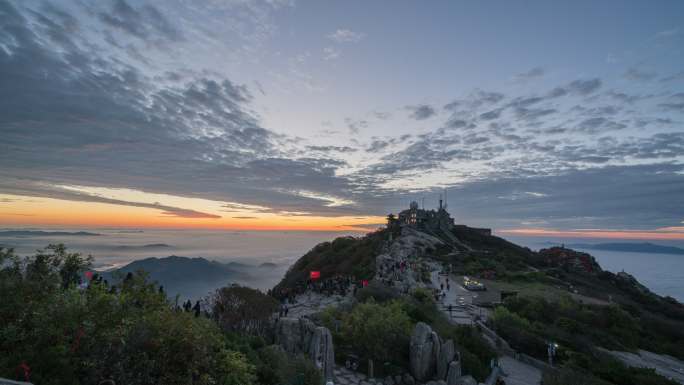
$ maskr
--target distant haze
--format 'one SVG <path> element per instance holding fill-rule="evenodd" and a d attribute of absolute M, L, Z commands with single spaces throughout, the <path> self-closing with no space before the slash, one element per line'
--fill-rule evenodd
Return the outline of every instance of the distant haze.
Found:
<path fill-rule="evenodd" d="M 255 267 L 263 263 L 275 263 L 260 274 L 249 274 L 249 282 L 241 279 L 235 282 L 266 290 L 276 284 L 291 264 L 317 244 L 344 235 L 361 235 L 361 233 L 343 232 L 310 232 L 288 231 L 275 232 L 249 231 L 183 230 L 136 230 L 88 229 L 87 232 L 101 234 L 100 236 L 71 235 L 35 236 L 3 236 L 0 229 L 0 245 L 15 247 L 21 255 L 30 254 L 50 243 L 65 243 L 70 250 L 94 255 L 96 269 L 105 270 L 123 266 L 133 261 L 151 257 L 161 258 L 173 255 L 189 257 L 200 257 L 225 263 L 238 262 Z M 661 295 L 670 295 L 684 302 L 684 259 L 682 255 L 611 251 L 579 248 L 595 256 L 603 268 L 614 272 L 625 271 L 634 275 L 650 289 Z M 556 245 L 615 243 L 614 239 L 573 238 L 504 236 L 508 240 L 535 250 Z M 684 241 L 660 240 L 651 242 L 660 245 L 684 248 Z M 69 229 L 51 229 L 52 232 L 76 232 Z M 622 241 L 633 243 L 643 243 L 643 241 Z"/>
<path fill-rule="evenodd" d="M 0 245 L 7 247 L 15 247 L 20 255 L 32 254 L 35 250 L 46 246 L 50 243 L 65 243 L 70 250 L 93 255 L 96 269 L 104 270 L 123 266 L 133 261 L 153 257 L 161 258 L 173 255 L 191 257 L 203 257 L 207 259 L 226 263 L 231 262 L 238 262 L 253 266 L 257 266 L 263 263 L 274 263 L 268 270 L 264 270 L 261 275 L 250 275 L 252 282 L 239 281 L 256 288 L 266 289 L 275 285 L 292 263 L 320 242 L 331 240 L 336 237 L 353 233 L 345 232 L 334 233 L 328 232 L 261 232 L 257 231 L 247 232 L 200 230 L 155 230 L 129 231 L 94 229 L 93 233 L 102 234 L 98 236 L 68 235 L 43 236 L 33 236 L 3 236 L 0 231 Z"/>

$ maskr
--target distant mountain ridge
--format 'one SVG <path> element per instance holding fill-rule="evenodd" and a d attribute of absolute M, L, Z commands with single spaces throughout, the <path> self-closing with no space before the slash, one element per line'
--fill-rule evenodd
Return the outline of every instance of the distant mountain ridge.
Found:
<path fill-rule="evenodd" d="M 671 246 L 660 245 L 647 242 L 635 243 L 619 243 L 614 243 L 584 244 L 585 243 L 577 244 L 569 244 L 568 247 L 579 249 L 586 249 L 610 251 L 633 252 L 647 253 L 668 254 L 684 255 L 684 248 L 682 248 Z"/>
<path fill-rule="evenodd" d="M 183 298 L 197 299 L 203 297 L 217 288 L 229 285 L 233 283 L 245 283 L 257 280 L 264 270 L 269 271 L 278 265 L 268 266 L 256 266 L 235 262 L 224 263 L 210 260 L 200 257 L 186 257 L 173 255 L 161 258 L 152 257 L 134 261 L 120 268 L 100 273 L 104 278 L 113 283 L 121 279 L 129 272 L 134 273 L 141 270 L 149 273 L 149 279 L 163 286 L 168 296 L 173 297 L 178 294 Z"/>
<path fill-rule="evenodd" d="M 134 250 L 144 250 L 159 249 L 163 249 L 172 248 L 172 246 L 167 244 L 161 243 L 153 243 L 155 244 L 133 245 L 121 245 L 113 246 L 112 249 L 121 251 Z"/>

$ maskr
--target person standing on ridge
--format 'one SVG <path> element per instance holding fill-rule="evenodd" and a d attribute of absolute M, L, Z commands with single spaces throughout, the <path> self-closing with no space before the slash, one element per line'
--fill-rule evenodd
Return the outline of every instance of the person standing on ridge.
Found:
<path fill-rule="evenodd" d="M 201 310 L 201 308 L 199 300 L 197 300 L 193 308 L 191 309 L 194 311 L 195 315 L 195 317 L 199 317 Z"/>

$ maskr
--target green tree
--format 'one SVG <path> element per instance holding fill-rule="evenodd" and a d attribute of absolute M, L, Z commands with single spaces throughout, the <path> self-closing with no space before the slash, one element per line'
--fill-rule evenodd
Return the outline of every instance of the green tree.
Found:
<path fill-rule="evenodd" d="M 221 328 L 226 331 L 239 331 L 259 335 L 264 334 L 270 318 L 277 309 L 278 304 L 274 298 L 254 289 L 241 286 L 234 285 L 219 289 L 205 300 L 211 310 L 212 316 Z"/>
<path fill-rule="evenodd" d="M 315 366 L 309 359 L 302 355 L 294 357 L 289 356 L 278 346 L 272 345 L 264 348 L 259 351 L 259 355 L 260 363 L 258 369 L 258 376 L 259 384 L 264 385 L 320 385 L 322 382 L 322 376 Z"/>
<path fill-rule="evenodd" d="M 407 353 L 412 324 L 410 319 L 400 303 L 395 301 L 385 305 L 377 304 L 371 300 L 365 303 L 358 304 L 343 320 L 343 332 L 346 340 L 362 349 L 365 354 L 379 362 L 392 361 L 405 361 Z"/>
<path fill-rule="evenodd" d="M 119 384 L 227 384 L 254 384 L 255 367 L 240 353 L 227 349 L 225 336 L 212 320 L 175 310 L 155 285 L 147 281 L 145 274 L 134 274 L 115 290 L 93 281 L 86 290 L 76 287 L 80 274 L 89 264 L 90 260 L 67 252 L 63 245 L 49 247 L 21 260 L 10 250 L 0 249 L 0 315 L 0 377 L 14 378 L 20 364 L 30 366 L 31 378 L 34 383 L 67 385 L 96 384 L 108 378 Z"/>

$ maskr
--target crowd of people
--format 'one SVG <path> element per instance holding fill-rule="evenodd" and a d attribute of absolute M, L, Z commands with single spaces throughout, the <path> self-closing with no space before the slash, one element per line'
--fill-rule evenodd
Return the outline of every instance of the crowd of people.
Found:
<path fill-rule="evenodd" d="M 329 296 L 334 295 L 346 296 L 350 291 L 355 295 L 358 287 L 362 285 L 361 281 L 357 281 L 353 276 L 345 275 L 336 275 L 332 277 L 316 279 L 309 279 L 297 282 L 293 287 L 282 288 L 276 292 L 269 291 L 269 294 L 284 303 L 294 304 L 296 296 L 308 293 L 316 293 Z"/>
<path fill-rule="evenodd" d="M 409 266 L 408 262 L 405 259 L 400 261 L 393 261 L 389 263 L 381 264 L 378 269 L 377 274 L 377 278 L 382 280 L 391 282 L 401 280 L 401 277 L 405 272 Z"/>
<path fill-rule="evenodd" d="M 390 287 L 397 287 L 401 289 L 404 294 L 406 294 L 411 290 L 411 286 L 407 282 L 408 275 L 416 271 L 420 270 L 420 265 L 415 261 L 405 258 L 397 260 L 385 256 L 376 267 L 376 275 L 375 279 L 384 285 Z"/>

